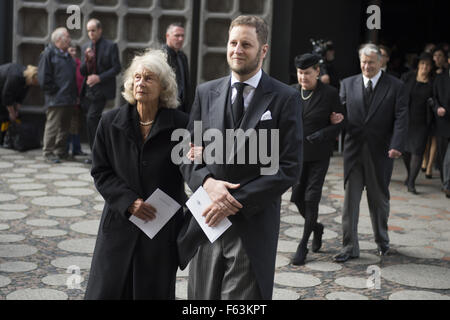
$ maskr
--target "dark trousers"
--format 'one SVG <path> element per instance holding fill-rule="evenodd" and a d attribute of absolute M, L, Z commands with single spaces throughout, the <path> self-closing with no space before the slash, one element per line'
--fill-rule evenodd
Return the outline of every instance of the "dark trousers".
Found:
<path fill-rule="evenodd" d="M 86 120 L 87 134 L 90 147 L 92 151 L 92 149 L 95 138 L 96 131 L 102 115 L 102 113 L 106 104 L 106 99 L 102 98 L 104 99 L 92 100 L 86 99 L 84 106 L 85 111 L 86 115 Z"/>
<path fill-rule="evenodd" d="M 379 249 L 385 249 L 389 247 L 388 226 L 388 219 L 390 208 L 388 193 L 383 190 L 378 181 L 374 166 L 368 146 L 365 143 L 362 148 L 359 160 L 352 169 L 346 182 L 344 203 L 342 220 L 343 236 L 343 253 L 347 253 L 353 256 L 359 256 L 359 246 L 357 228 L 359 217 L 360 203 L 363 190 L 365 186 L 366 188 L 369 209 L 375 240 Z"/>

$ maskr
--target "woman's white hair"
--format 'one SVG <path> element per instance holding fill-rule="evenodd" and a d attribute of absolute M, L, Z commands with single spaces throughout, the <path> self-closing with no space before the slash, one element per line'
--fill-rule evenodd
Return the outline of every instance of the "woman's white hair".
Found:
<path fill-rule="evenodd" d="M 368 43 L 370 44 L 365 44 L 360 47 L 359 52 L 359 57 L 360 59 L 362 55 L 364 55 L 368 56 L 374 53 L 377 54 L 378 60 L 381 60 L 382 56 L 382 54 L 379 48 L 379 47 L 374 44 Z"/>
<path fill-rule="evenodd" d="M 163 50 L 150 49 L 141 54 L 139 54 L 134 57 L 130 65 L 124 74 L 123 81 L 124 79 L 124 88 L 122 95 L 126 101 L 133 105 L 137 103 L 133 95 L 134 77 L 137 70 L 140 66 L 153 73 L 157 76 L 160 82 L 162 90 L 160 96 L 159 107 L 168 108 L 175 108 L 179 105 L 178 96 L 178 90 L 175 73 L 167 62 L 167 56 Z"/>

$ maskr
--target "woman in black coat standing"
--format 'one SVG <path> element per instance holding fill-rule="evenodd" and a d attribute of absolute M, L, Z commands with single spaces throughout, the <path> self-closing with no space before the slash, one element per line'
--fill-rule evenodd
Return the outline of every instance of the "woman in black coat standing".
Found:
<path fill-rule="evenodd" d="M 409 99 L 409 119 L 408 138 L 405 152 L 403 158 L 407 171 L 407 178 L 405 181 L 409 193 L 418 194 L 415 187 L 415 182 L 421 167 L 423 155 L 426 147 L 432 121 L 433 88 L 432 73 L 432 56 L 427 53 L 422 53 L 419 58 L 417 70 L 406 74 L 401 78 L 405 83 L 405 89 Z"/>
<path fill-rule="evenodd" d="M 184 113 L 175 109 L 178 105 L 177 96 L 177 87 L 174 73 L 166 61 L 165 54 L 159 50 L 151 50 L 141 56 L 135 57 L 124 76 L 124 91 L 122 95 L 129 103 L 110 111 L 103 115 L 97 131 L 92 153 L 93 165 L 91 172 L 98 190 L 106 201 L 100 223 L 85 299 L 175 299 L 175 287 L 178 258 L 176 242 L 177 235 L 182 222 L 182 210 L 178 211 L 152 240 L 128 219 L 133 215 L 150 224 L 157 214 L 162 214 L 144 201 L 158 188 L 182 205 L 185 201 L 184 184 L 180 171 L 171 159 L 171 152 L 177 141 L 171 141 L 172 132 L 177 129 L 186 127 L 188 119 Z"/>
<path fill-rule="evenodd" d="M 293 187 L 291 201 L 295 203 L 300 213 L 305 219 L 303 235 L 292 261 L 294 265 L 304 265 L 308 251 L 307 246 L 310 235 L 314 232 L 312 251 L 316 252 L 320 250 L 324 226 L 317 222 L 319 205 L 322 194 L 322 189 L 337 137 L 343 125 L 343 108 L 340 102 L 337 89 L 318 80 L 320 70 L 319 57 L 311 54 L 306 54 L 296 57 L 295 64 L 297 68 L 298 84 L 293 85 L 301 94 L 303 110 L 303 127 L 304 145 L 302 173 L 298 184 Z"/>

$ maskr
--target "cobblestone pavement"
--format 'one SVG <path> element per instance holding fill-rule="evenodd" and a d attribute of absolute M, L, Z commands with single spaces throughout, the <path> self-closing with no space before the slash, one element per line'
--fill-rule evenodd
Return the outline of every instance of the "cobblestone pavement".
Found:
<path fill-rule="evenodd" d="M 436 171 L 432 180 L 424 179 L 424 175 L 420 175 L 417 182 L 418 196 L 407 193 L 402 183 L 405 177 L 405 170 L 400 159 L 396 163 L 391 188 L 391 214 L 389 222 L 389 232 L 393 254 L 381 259 L 377 256 L 365 196 L 361 204 L 361 214 L 358 228 L 361 250 L 360 258 L 341 264 L 333 263 L 333 256 L 339 252 L 341 240 L 341 215 L 343 199 L 342 158 L 338 156 L 332 158 L 324 189 L 319 218 L 325 226 L 324 242 L 320 253 L 309 253 L 306 265 L 301 267 L 291 266 L 290 259 L 301 237 L 303 221 L 294 205 L 289 202 L 290 192 L 283 195 L 282 218 L 279 240 L 274 290 L 274 299 L 294 300 L 299 299 L 321 300 L 326 299 L 371 299 L 376 300 L 399 299 L 450 299 L 450 200 L 445 198 L 440 189 Z M 0 148 L 0 299 L 82 299 L 87 281 L 103 200 L 94 187 L 88 166 L 83 163 L 81 158 L 76 161 L 53 164 L 46 163 L 38 150 L 22 153 Z M 178 273 L 177 284 L 177 299 L 186 299 L 187 270 Z"/>

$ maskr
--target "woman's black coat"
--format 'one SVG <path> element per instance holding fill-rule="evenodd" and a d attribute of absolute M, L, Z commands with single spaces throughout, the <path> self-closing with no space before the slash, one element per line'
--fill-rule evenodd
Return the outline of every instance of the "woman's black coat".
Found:
<path fill-rule="evenodd" d="M 145 201 L 158 187 L 183 206 L 186 199 L 183 180 L 177 165 L 171 161 L 171 152 L 177 141 L 171 142 L 171 134 L 176 129 L 186 127 L 188 119 L 186 115 L 178 110 L 161 108 L 158 112 L 148 138 L 143 142 L 139 130 L 139 118 L 135 105 L 126 105 L 103 114 L 98 128 L 92 154 L 93 164 L 91 172 L 98 190 L 105 200 L 85 298 L 92 299 L 174 299 L 176 272 L 178 265 L 176 239 L 183 218 L 181 209 L 175 215 L 151 241 L 147 236 L 129 220 L 130 214 L 127 210 L 136 199 L 141 198 Z M 136 270 L 133 264 L 139 254 L 150 262 L 149 266 L 136 266 L 146 272 L 139 273 L 133 272 L 134 281 L 140 283 L 148 283 L 150 287 L 141 285 L 141 289 L 134 288 L 133 296 L 123 294 L 129 283 L 131 269 Z M 139 245 L 146 242 L 145 246 Z"/>
<path fill-rule="evenodd" d="M 15 63 L 8 63 L 0 66 L 0 120 L 9 120 L 9 114 L 6 106 L 9 106 L 17 104 L 21 104 L 25 98 L 29 87 L 26 85 L 26 81 L 23 73 L 26 68 L 22 65 Z"/>

